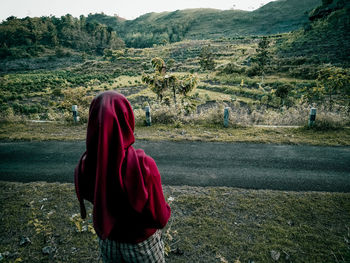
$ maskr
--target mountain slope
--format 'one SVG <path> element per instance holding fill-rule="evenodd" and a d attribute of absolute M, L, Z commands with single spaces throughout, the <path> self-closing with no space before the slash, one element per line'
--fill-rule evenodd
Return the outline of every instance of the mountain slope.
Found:
<path fill-rule="evenodd" d="M 173 12 L 153 13 L 146 14 L 133 20 L 120 21 L 116 24 L 112 19 L 107 19 L 100 16 L 95 18 L 99 23 L 106 23 L 115 30 L 124 40 L 127 46 L 134 47 L 148 47 L 154 44 L 161 44 L 165 42 L 174 42 L 185 39 L 211 39 L 225 37 L 235 37 L 245 35 L 263 35 L 289 32 L 299 28 L 308 21 L 308 13 L 321 4 L 321 0 L 277 0 L 266 5 L 252 12 L 239 10 L 196 9 L 178 10 Z"/>
<path fill-rule="evenodd" d="M 103 54 L 104 48 L 112 48 L 116 49 L 124 46 L 123 42 L 112 28 L 105 25 L 94 22 L 87 22 L 85 17 L 75 18 L 68 14 L 60 18 L 52 17 L 39 17 L 32 18 L 28 17 L 21 19 L 10 17 L 5 21 L 0 24 L 0 58 L 13 58 L 34 57 L 39 56 L 47 51 L 56 50 L 56 56 L 65 56 L 65 52 L 61 49 L 66 48 L 71 49 L 76 51 L 91 52 L 99 54 Z"/>
<path fill-rule="evenodd" d="M 342 0 L 329 0 L 326 1 L 312 12 L 310 14 L 310 23 L 303 28 L 291 34 L 281 45 L 279 50 L 281 54 L 288 57 L 295 56 L 312 58 L 315 62 L 345 64 L 350 65 L 350 2 Z"/>

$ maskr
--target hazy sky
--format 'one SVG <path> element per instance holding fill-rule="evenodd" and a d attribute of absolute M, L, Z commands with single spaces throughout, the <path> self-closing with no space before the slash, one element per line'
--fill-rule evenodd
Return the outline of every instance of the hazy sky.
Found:
<path fill-rule="evenodd" d="M 143 14 L 151 12 L 174 11 L 178 9 L 197 8 L 213 8 L 225 10 L 235 8 L 233 9 L 251 10 L 259 8 L 262 5 L 272 1 L 266 0 L 172 0 L 168 1 L 152 0 L 123 0 L 121 1 L 115 0 L 33 0 L 0 0 L 1 5 L 0 12 L 0 22 L 10 16 L 14 16 L 21 18 L 28 16 L 32 17 L 37 16 L 51 16 L 49 15 L 60 16 L 69 13 L 77 18 L 80 14 L 87 15 L 90 13 L 98 13 L 103 12 L 108 15 L 112 15 L 116 14 L 127 19 L 133 19 Z"/>

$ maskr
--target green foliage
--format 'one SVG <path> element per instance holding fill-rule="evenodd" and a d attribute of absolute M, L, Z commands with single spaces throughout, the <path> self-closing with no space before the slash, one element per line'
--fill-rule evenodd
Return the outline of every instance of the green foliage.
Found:
<path fill-rule="evenodd" d="M 168 88 L 165 78 L 159 74 L 156 73 L 152 75 L 147 74 L 143 74 L 142 77 L 142 81 L 148 85 L 149 85 L 150 89 L 157 95 L 158 100 L 162 101 L 163 99 L 164 94 Z"/>
<path fill-rule="evenodd" d="M 168 59 L 166 63 L 169 70 L 170 69 L 175 65 L 175 60 L 173 59 L 169 59 L 169 61 Z"/>
<path fill-rule="evenodd" d="M 250 67 L 249 67 L 247 71 L 246 70 L 247 76 L 252 77 L 259 75 L 261 72 L 261 68 L 256 64 L 254 64 Z"/>
<path fill-rule="evenodd" d="M 166 74 L 166 65 L 163 59 L 158 57 L 154 57 L 151 61 L 152 66 L 155 71 L 153 75 L 145 74 L 142 75 L 142 81 L 148 85 L 152 91 L 156 94 L 158 99 L 162 102 L 164 95 L 167 91 L 171 92 L 175 105 L 176 103 L 176 94 L 180 94 L 186 96 L 195 89 L 199 81 L 197 77 L 191 74 L 186 75 L 178 78 L 178 77 L 172 74 Z"/>
<path fill-rule="evenodd" d="M 309 103 L 316 102 L 323 102 L 325 96 L 324 95 L 324 89 L 321 87 L 317 87 L 317 86 L 315 87 L 304 87 L 301 91 L 303 92 L 306 99 Z"/>
<path fill-rule="evenodd" d="M 56 56 L 63 57 L 69 54 L 62 48 L 68 48 L 80 51 L 90 51 L 101 55 L 105 48 L 118 49 L 124 45 L 123 41 L 117 37 L 116 32 L 111 28 L 96 22 L 92 23 L 86 22 L 84 15 L 77 19 L 68 14 L 60 18 L 52 17 L 31 18 L 27 17 L 22 19 L 11 17 L 0 24 L 0 58 L 4 58 L 8 57 L 12 58 L 38 56 L 45 47 L 49 49 L 56 49 Z"/>
<path fill-rule="evenodd" d="M 342 0 L 322 0 L 322 5 L 316 8 L 310 13 L 309 18 L 312 21 L 324 18 L 331 14 L 333 12 L 337 10 L 350 7 L 350 3 L 348 1 Z"/>
<path fill-rule="evenodd" d="M 346 98 L 350 99 L 350 71 L 342 68 L 333 67 L 330 67 L 320 70 L 319 75 L 317 79 L 318 85 L 324 93 L 328 95 L 330 108 L 332 107 L 333 101 L 333 96 L 337 95 L 341 95 Z"/>
<path fill-rule="evenodd" d="M 282 86 L 278 86 L 275 92 L 275 95 L 280 98 L 282 99 L 283 105 L 285 100 L 288 96 L 290 92 L 292 87 L 289 85 L 280 85 Z"/>
<path fill-rule="evenodd" d="M 246 72 L 246 68 L 238 65 L 234 63 L 230 62 L 232 63 L 228 63 L 224 68 L 223 67 L 220 71 L 221 74 L 242 74 Z M 252 76 L 255 74 L 250 75 Z"/>
<path fill-rule="evenodd" d="M 81 121 L 86 122 L 88 118 L 88 112 L 89 106 L 93 98 L 93 96 L 87 96 L 87 89 L 83 87 L 78 87 L 76 88 L 71 88 L 67 89 L 62 92 L 64 96 L 63 101 L 61 102 L 59 107 L 63 109 L 65 111 L 65 115 L 66 119 L 71 121 L 72 120 L 71 113 L 71 109 L 72 105 L 77 105 L 78 107 L 79 116 L 81 120 Z"/>
<path fill-rule="evenodd" d="M 303 25 L 308 20 L 305 12 L 314 8 L 319 4 L 319 0 L 291 1 L 277 1 L 269 4 L 253 12 L 234 10 L 197 9 L 179 10 L 173 12 L 151 13 L 141 16 L 134 20 L 126 20 L 116 16 L 108 16 L 104 14 L 90 14 L 86 17 L 75 18 L 68 14 L 59 18 L 53 17 L 28 18 L 21 19 L 10 17 L 0 25 L 0 58 L 19 56 L 23 57 L 34 56 L 28 48 L 37 45 L 42 45 L 50 49 L 60 46 L 86 52 L 91 52 L 103 55 L 104 48 L 118 49 L 124 46 L 124 42 L 129 47 L 139 48 L 152 47 L 156 45 L 164 45 L 187 39 L 205 39 L 236 38 L 242 35 L 260 35 L 275 34 L 292 31 Z M 21 53 L 16 52 L 19 47 Z"/>
<path fill-rule="evenodd" d="M 275 1 L 266 5 L 259 9 L 252 12 L 237 10 L 227 10 L 223 11 L 215 9 L 194 9 L 178 10 L 173 12 L 149 13 L 141 16 L 133 20 L 122 21 L 119 17 L 110 17 L 103 14 L 89 15 L 88 21 L 97 21 L 100 23 L 104 23 L 113 28 L 123 39 L 128 47 L 143 48 L 155 45 L 164 45 L 164 43 L 172 43 L 187 39 L 209 39 L 238 38 L 244 35 L 257 35 L 278 34 L 284 32 L 289 32 L 297 29 L 309 20 L 306 13 L 319 5 L 320 0 L 306 0 L 302 1 L 292 0 L 288 1 Z"/>
<path fill-rule="evenodd" d="M 59 48 L 56 48 L 55 53 L 56 57 L 60 58 L 64 57 L 68 57 L 72 55 L 71 52 L 66 50 L 61 47 L 57 47 Z"/>
<path fill-rule="evenodd" d="M 263 37 L 259 42 L 258 44 L 258 48 L 256 50 L 256 54 L 254 58 L 253 57 L 253 62 L 255 62 L 257 66 L 257 70 L 262 76 L 263 77 L 265 73 L 267 65 L 268 65 L 271 59 L 269 48 L 270 42 L 268 38 L 267 37 Z"/>
<path fill-rule="evenodd" d="M 39 113 L 43 111 L 43 107 L 40 105 L 27 105 L 19 104 L 18 102 L 14 102 L 12 105 L 12 107 L 14 111 L 14 113 L 19 114 L 26 114 L 24 115 Z"/>
<path fill-rule="evenodd" d="M 220 92 L 226 94 L 238 96 L 243 96 L 249 98 L 256 99 L 254 100 L 259 100 L 267 93 L 263 91 L 258 89 L 245 88 L 234 86 L 220 86 L 214 85 L 216 86 L 206 85 L 199 85 L 198 88 L 199 89 L 211 91 Z"/>
<path fill-rule="evenodd" d="M 184 76 L 179 79 L 178 88 L 177 88 L 179 93 L 185 96 L 187 96 L 190 92 L 194 91 L 197 86 L 199 82 L 199 80 L 197 76 L 190 74 Z"/>
<path fill-rule="evenodd" d="M 310 21 L 304 29 L 297 30 L 289 35 L 286 35 L 284 39 L 279 42 L 278 52 L 285 57 L 297 57 L 314 58 L 316 63 L 330 63 L 344 65 L 350 65 L 350 25 L 349 21 L 350 13 L 350 5 L 349 1 L 343 1 L 343 4 L 347 4 L 347 7 L 343 5 L 321 6 L 310 14 Z M 338 3 L 342 1 L 334 1 L 334 3 Z"/>
<path fill-rule="evenodd" d="M 130 47 L 140 48 L 151 47 L 155 45 L 165 45 L 169 43 L 177 42 L 183 39 L 193 23 L 193 19 L 190 17 L 180 17 L 176 16 L 182 11 L 175 11 L 174 13 L 164 17 L 157 18 L 152 16 L 154 14 L 147 14 L 136 19 L 132 21 L 127 21 L 119 27 L 114 29 L 122 36 L 127 46 Z"/>
<path fill-rule="evenodd" d="M 57 97 L 61 96 L 62 94 L 63 96 L 62 89 L 58 87 L 56 89 L 55 87 L 52 91 L 52 94 Z"/>
<path fill-rule="evenodd" d="M 104 52 L 104 58 L 113 62 L 117 60 L 119 58 L 123 57 L 125 55 L 125 51 L 123 50 L 104 49 L 103 54 Z"/>
<path fill-rule="evenodd" d="M 200 60 L 199 62 L 202 69 L 207 70 L 212 70 L 214 69 L 216 64 L 214 60 L 214 56 L 210 48 L 210 46 L 204 46 L 201 51 L 199 56 Z"/>
<path fill-rule="evenodd" d="M 151 60 L 151 62 L 152 66 L 156 72 L 157 73 L 163 75 L 165 74 L 166 70 L 166 65 L 163 59 L 159 58 L 160 57 L 156 57 Z"/>

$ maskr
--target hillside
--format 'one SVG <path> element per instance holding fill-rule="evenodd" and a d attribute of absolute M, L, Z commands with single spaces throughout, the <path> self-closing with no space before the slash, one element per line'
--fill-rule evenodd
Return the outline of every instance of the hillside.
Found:
<path fill-rule="evenodd" d="M 115 16 L 108 16 L 104 14 L 91 14 L 87 17 L 82 16 L 75 18 L 68 14 L 59 18 L 53 17 L 38 17 L 32 18 L 28 17 L 21 19 L 10 17 L 0 24 L 0 58 L 10 57 L 14 58 L 33 57 L 39 56 L 44 53 L 56 52 L 61 57 L 74 51 L 79 52 L 94 53 L 102 55 L 105 48 L 117 49 L 124 46 L 136 48 L 151 47 L 155 45 L 178 42 L 186 39 L 191 40 L 230 38 L 235 38 L 243 36 L 278 34 L 295 30 L 303 26 L 308 20 L 308 12 L 320 5 L 320 0 L 306 0 L 301 2 L 297 0 L 277 0 L 251 12 L 239 10 L 196 9 L 178 10 L 173 12 L 149 13 L 132 20 L 128 20 Z"/>
<path fill-rule="evenodd" d="M 129 47 L 149 47 L 155 44 L 162 44 L 166 42 L 176 42 L 185 39 L 215 39 L 223 37 L 229 38 L 248 35 L 262 35 L 275 34 L 293 31 L 303 26 L 308 20 L 308 13 L 321 4 L 321 0 L 307 0 L 303 1 L 293 0 L 279 0 L 270 3 L 252 12 L 237 10 L 197 9 L 178 10 L 173 12 L 149 13 L 132 20 L 121 21 L 120 19 L 98 14 L 89 16 L 91 21 L 95 20 L 101 23 L 106 23 L 118 33 Z"/>
<path fill-rule="evenodd" d="M 311 12 L 309 18 L 309 23 L 307 24 L 301 29 L 286 36 L 286 37 L 279 47 L 280 55 L 287 57 L 305 57 L 312 60 L 315 63 L 330 63 L 350 66 L 350 2 L 342 0 L 325 0 L 323 4 L 318 7 Z"/>
<path fill-rule="evenodd" d="M 124 46 L 124 42 L 118 37 L 115 31 L 111 27 L 95 22 L 88 22 L 84 16 L 80 16 L 80 18 L 75 18 L 68 14 L 60 18 L 52 17 L 36 17 L 32 18 L 28 17 L 21 19 L 12 16 L 0 24 L 0 58 L 25 58 L 41 56 L 42 54 L 51 55 L 55 54 L 58 57 L 70 56 L 73 52 L 84 52 L 98 54 L 102 55 L 105 48 L 111 48 L 116 49 Z"/>

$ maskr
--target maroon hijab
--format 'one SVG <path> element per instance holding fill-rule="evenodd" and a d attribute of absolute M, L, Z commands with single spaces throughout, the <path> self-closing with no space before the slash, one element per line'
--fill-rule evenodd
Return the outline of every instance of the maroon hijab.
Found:
<path fill-rule="evenodd" d="M 82 218 L 87 217 L 83 200 L 86 199 L 94 204 L 93 215 L 94 227 L 100 238 L 104 239 L 108 237 L 116 223 L 116 218 L 118 207 L 118 203 L 121 199 L 128 200 L 130 206 L 137 212 L 141 213 L 148 199 L 148 194 L 142 173 L 143 165 L 139 160 L 136 152 L 132 146 L 135 140 L 133 132 L 135 123 L 132 109 L 127 99 L 122 95 L 116 92 L 110 91 L 106 91 L 95 97 L 90 105 L 86 144 L 86 151 L 81 158 L 79 163 L 75 170 L 75 180 L 76 192 L 80 202 Z"/>

